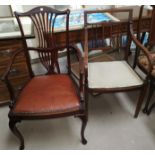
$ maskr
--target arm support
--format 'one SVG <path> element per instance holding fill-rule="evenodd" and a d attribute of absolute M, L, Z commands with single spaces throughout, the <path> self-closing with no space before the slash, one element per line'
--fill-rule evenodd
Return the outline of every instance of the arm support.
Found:
<path fill-rule="evenodd" d="M 80 50 L 76 45 L 71 45 L 73 46 L 69 46 L 69 48 L 70 50 L 75 52 L 77 56 L 79 61 L 79 65 L 80 77 L 79 76 L 80 80 L 79 78 L 80 93 L 80 97 L 83 102 L 84 100 L 84 58 L 83 54 Z"/>
<path fill-rule="evenodd" d="M 135 36 L 133 30 L 132 23 L 130 23 L 130 32 L 131 38 L 136 45 L 138 49 L 139 48 L 147 58 L 148 60 L 149 66 L 148 70 L 147 77 L 151 75 L 149 74 L 151 74 L 153 69 L 152 60 L 150 53 L 150 51 L 139 42 Z"/>
<path fill-rule="evenodd" d="M 10 105 L 12 108 L 14 101 L 15 103 L 15 95 L 11 84 L 8 78 L 10 72 L 13 64 L 15 60 L 16 56 L 22 52 L 23 52 L 23 49 L 19 49 L 21 50 L 17 50 L 13 55 L 6 70 L 6 71 L 1 78 L 1 79 L 6 85 L 8 89 L 10 96 L 11 101 L 11 105 Z"/>

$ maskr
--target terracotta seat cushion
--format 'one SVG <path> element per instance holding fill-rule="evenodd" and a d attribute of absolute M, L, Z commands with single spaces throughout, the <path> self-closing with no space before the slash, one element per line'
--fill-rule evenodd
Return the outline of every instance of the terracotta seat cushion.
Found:
<path fill-rule="evenodd" d="M 147 71 L 148 71 L 149 67 L 149 65 L 147 57 L 143 55 L 144 56 L 139 56 L 138 61 L 139 65 Z M 153 65 L 153 69 L 151 74 L 153 74 L 151 75 L 155 77 L 155 54 L 154 53 L 152 54 L 151 55 Z"/>
<path fill-rule="evenodd" d="M 68 75 L 48 75 L 46 76 L 42 76 L 34 77 L 27 85 L 22 91 L 12 112 L 15 114 L 32 113 L 36 114 L 39 113 L 50 113 L 54 114 L 61 113 L 69 112 L 79 110 L 80 106 L 79 98 L 76 92 L 76 90 L 72 81 Z"/>

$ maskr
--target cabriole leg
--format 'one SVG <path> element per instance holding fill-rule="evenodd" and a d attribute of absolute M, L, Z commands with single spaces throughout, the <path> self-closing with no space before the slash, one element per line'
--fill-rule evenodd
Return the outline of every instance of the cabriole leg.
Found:
<path fill-rule="evenodd" d="M 19 138 L 20 142 L 20 146 L 19 149 L 22 150 L 24 149 L 24 139 L 20 132 L 19 131 L 16 126 L 16 123 L 20 122 L 19 121 L 11 119 L 10 118 L 9 125 L 10 129 L 17 138 Z"/>
<path fill-rule="evenodd" d="M 81 116 L 80 118 L 82 122 L 81 133 L 81 138 L 82 144 L 85 144 L 83 145 L 87 144 L 87 141 L 84 135 L 84 132 L 87 124 L 87 120 L 86 116 Z"/>

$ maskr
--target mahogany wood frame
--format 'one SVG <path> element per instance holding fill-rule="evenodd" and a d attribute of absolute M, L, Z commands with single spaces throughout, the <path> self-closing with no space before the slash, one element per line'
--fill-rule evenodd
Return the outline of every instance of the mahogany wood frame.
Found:
<path fill-rule="evenodd" d="M 109 89 L 105 88 L 97 89 L 89 88 L 88 85 L 88 50 L 89 52 L 88 45 L 88 32 L 89 34 L 88 28 L 91 24 L 87 22 L 87 15 L 91 13 L 101 13 L 108 12 L 112 13 L 119 12 L 127 12 L 129 13 L 128 26 L 127 34 L 128 38 L 128 43 L 126 47 L 125 53 L 124 60 L 128 62 L 129 51 L 130 47 L 131 41 L 134 41 L 137 46 L 138 49 L 139 47 L 148 58 L 148 50 L 138 41 L 134 35 L 132 19 L 132 10 L 130 9 L 111 9 L 109 10 L 91 11 L 85 11 L 84 14 L 85 37 L 84 48 L 85 56 L 84 60 L 85 70 L 85 82 L 86 88 L 85 88 L 88 97 L 88 94 L 89 93 L 106 93 L 121 92 L 137 90 L 140 90 L 140 93 L 134 116 L 134 118 L 137 118 L 141 107 L 143 102 L 144 97 L 146 92 L 148 79 L 149 75 L 149 72 L 148 74 L 142 85 L 129 87 L 121 88 L 113 88 Z M 103 25 L 105 24 L 105 22 L 101 22 L 98 24 Z M 150 64 L 150 70 L 152 69 Z M 88 103 L 88 98 L 87 96 L 87 101 Z M 120 22 L 121 24 L 121 21 Z"/>
<path fill-rule="evenodd" d="M 149 90 L 147 98 L 145 105 L 145 107 L 143 109 L 143 113 L 146 113 L 148 115 L 150 114 L 152 110 L 155 106 L 155 101 L 151 106 L 150 103 L 151 99 L 155 90 L 155 78 L 151 73 L 153 68 L 155 64 L 154 65 L 151 59 L 151 52 L 152 48 L 155 44 L 155 28 L 154 30 L 155 24 L 155 5 L 151 5 L 153 9 L 151 13 L 151 22 L 149 30 L 147 31 L 149 34 L 149 36 L 146 45 L 145 43 L 145 47 L 148 49 L 148 54 L 147 58 L 150 65 L 150 67 L 149 71 L 148 71 L 142 67 L 141 66 L 138 62 L 137 64 L 140 68 L 145 74 L 149 74 L 148 76 Z M 140 36 L 140 32 L 142 20 L 142 17 L 144 9 L 144 5 L 142 5 L 140 9 L 139 17 L 139 21 L 137 27 L 137 39 L 141 41 L 143 44 L 143 42 L 145 35 L 146 32 Z M 137 60 L 140 54 L 140 50 L 137 49 L 136 52 L 135 62 L 137 62 Z M 136 67 L 136 66 L 137 65 L 133 66 Z"/>
<path fill-rule="evenodd" d="M 62 117 L 75 115 L 80 118 L 82 122 L 81 133 L 81 140 L 83 144 L 84 144 L 88 143 L 84 136 L 84 130 L 85 130 L 88 118 L 87 113 L 87 105 L 85 104 L 84 83 L 84 77 L 83 60 L 82 56 L 80 52 L 76 47 L 72 46 L 69 45 L 69 37 L 68 33 L 69 25 L 69 16 L 70 10 L 63 11 L 59 11 L 52 8 L 43 6 L 39 6 L 27 12 L 23 13 L 14 12 L 19 25 L 22 36 L 23 45 L 23 49 L 18 49 L 20 50 L 16 51 L 12 58 L 11 62 L 10 62 L 6 71 L 2 78 L 2 79 L 6 84 L 10 94 L 11 101 L 10 105 L 9 120 L 9 125 L 10 129 L 13 133 L 15 135 L 19 138 L 20 142 L 20 146 L 19 149 L 24 149 L 24 139 L 20 132 L 19 131 L 16 126 L 16 123 L 20 122 L 23 120 L 27 120 L 46 119 Z M 39 57 L 42 63 L 47 70 L 47 74 L 56 74 L 60 74 L 60 70 L 58 62 L 58 51 L 63 49 L 66 49 L 67 55 L 67 59 L 68 71 L 67 75 L 74 81 L 71 75 L 70 68 L 70 53 L 72 52 L 76 53 L 79 59 L 80 69 L 80 74 L 79 87 L 76 87 L 77 91 L 78 91 L 80 100 L 81 108 L 78 110 L 71 112 L 62 113 L 56 114 L 45 113 L 41 113 L 38 115 L 32 115 L 28 113 L 27 113 L 23 115 L 14 115 L 14 113 L 12 113 L 12 109 L 13 109 L 16 103 L 16 100 L 19 96 L 15 97 L 12 86 L 8 79 L 11 68 L 13 63 L 16 58 L 17 55 L 24 51 L 29 72 L 30 77 L 31 79 L 35 76 L 32 70 L 30 62 L 30 57 L 28 51 L 34 50 L 38 52 L 39 53 Z M 20 18 L 22 17 L 30 17 L 38 33 L 39 42 L 39 46 L 38 48 L 30 47 L 27 46 L 26 40 Z M 60 15 L 65 15 L 66 17 L 66 44 L 62 46 L 57 45 L 56 42 L 57 43 L 54 37 L 54 25 L 56 17 Z M 54 68 L 58 69 L 57 70 L 57 73 L 55 72 Z"/>

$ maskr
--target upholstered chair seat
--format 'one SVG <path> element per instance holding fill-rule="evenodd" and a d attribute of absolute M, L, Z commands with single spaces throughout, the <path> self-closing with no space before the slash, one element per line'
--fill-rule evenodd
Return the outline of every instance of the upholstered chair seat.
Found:
<path fill-rule="evenodd" d="M 139 56 L 138 61 L 139 65 L 146 71 L 148 72 L 149 67 L 149 63 L 147 57 L 145 56 Z M 151 54 L 150 55 L 152 61 L 153 67 L 153 69 L 151 73 L 154 78 L 155 76 L 155 53 Z"/>
<path fill-rule="evenodd" d="M 32 78 L 32 79 L 25 87 L 19 96 L 16 104 L 12 111 L 15 115 L 23 115 L 29 113 L 31 114 L 29 115 L 35 115 L 43 113 L 58 114 L 76 111 L 80 109 L 80 102 L 74 85 L 72 81 L 68 75 L 47 75 L 43 76 L 40 76 Z"/>
<path fill-rule="evenodd" d="M 140 78 L 133 70 L 126 61 L 111 61 L 107 62 L 96 62 L 88 63 L 88 87 L 91 88 L 112 88 L 119 88 L 136 86 L 144 84 L 143 83 L 143 82 Z"/>

